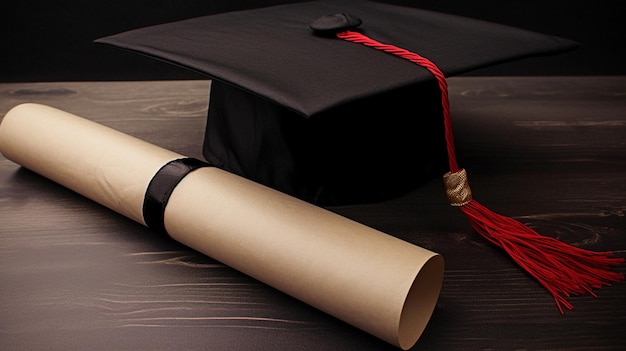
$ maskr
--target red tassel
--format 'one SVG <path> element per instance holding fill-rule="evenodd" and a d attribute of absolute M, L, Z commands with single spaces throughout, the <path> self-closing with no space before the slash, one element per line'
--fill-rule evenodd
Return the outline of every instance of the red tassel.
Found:
<path fill-rule="evenodd" d="M 565 298 L 575 295 L 589 294 L 597 297 L 593 290 L 618 282 L 624 278 L 623 274 L 611 271 L 611 267 L 620 265 L 625 260 L 621 258 L 611 258 L 612 252 L 595 252 L 571 246 L 552 237 L 542 236 L 530 228 L 516 220 L 493 212 L 473 199 L 467 180 L 465 170 L 459 169 L 456 160 L 450 114 L 447 83 L 444 75 L 433 62 L 417 54 L 395 46 L 378 42 L 360 33 L 353 31 L 337 33 L 339 38 L 377 49 L 411 61 L 429 70 L 437 80 L 440 88 L 450 171 L 444 177 L 447 195 L 452 205 L 459 207 L 464 212 L 473 228 L 489 241 L 506 251 L 514 261 L 544 286 L 553 296 L 558 309 L 563 314 L 563 307 L 571 310 L 573 307 Z"/>
<path fill-rule="evenodd" d="M 558 309 L 563 314 L 563 306 L 571 311 L 574 307 L 565 299 L 570 296 L 587 294 L 597 297 L 593 290 L 618 282 L 624 278 L 623 274 L 611 271 L 611 266 L 617 266 L 624 262 L 624 258 L 610 258 L 611 252 L 594 252 L 569 245 L 552 237 L 543 236 L 516 220 L 493 212 L 476 201 L 472 201 L 461 207 L 473 228 L 492 243 L 505 250 L 517 264 L 523 268 L 548 290 L 553 296 Z"/>

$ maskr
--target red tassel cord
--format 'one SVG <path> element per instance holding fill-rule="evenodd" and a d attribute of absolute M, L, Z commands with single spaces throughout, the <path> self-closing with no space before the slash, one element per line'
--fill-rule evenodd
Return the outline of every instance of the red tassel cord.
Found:
<path fill-rule="evenodd" d="M 542 236 L 529 227 L 514 219 L 493 212 L 473 199 L 467 180 L 465 170 L 459 168 L 456 159 L 450 114 L 447 82 L 444 75 L 433 62 L 417 54 L 395 46 L 378 42 L 358 32 L 352 31 L 345 31 L 336 34 L 338 38 L 370 47 L 389 53 L 410 61 L 429 70 L 437 80 L 441 93 L 445 133 L 450 171 L 444 177 L 447 195 L 451 205 L 458 207 L 464 212 L 473 228 L 489 241 L 507 252 L 515 262 L 530 274 L 552 294 L 558 309 L 563 314 L 563 307 L 572 310 L 573 306 L 565 299 L 571 296 L 586 294 L 596 296 L 593 290 L 621 281 L 625 276 L 610 269 L 624 262 L 623 258 L 610 257 L 612 252 L 596 252 L 583 249 L 564 243 L 552 237 Z"/>

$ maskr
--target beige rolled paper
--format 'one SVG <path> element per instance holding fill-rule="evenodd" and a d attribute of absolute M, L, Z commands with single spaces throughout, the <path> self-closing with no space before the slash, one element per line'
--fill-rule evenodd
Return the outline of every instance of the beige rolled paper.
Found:
<path fill-rule="evenodd" d="M 443 258 L 439 255 L 336 214 L 214 167 L 196 169 L 181 180 L 173 192 L 165 210 L 164 221 L 167 232 L 174 239 L 346 322 L 403 349 L 409 349 L 415 344 L 429 321 L 440 292 L 443 276 Z M 0 124 L 0 152 L 7 158 L 144 225 L 142 210 L 145 191 L 156 172 L 166 163 L 183 156 L 88 120 L 57 109 L 37 104 L 22 104 L 10 110 Z"/>

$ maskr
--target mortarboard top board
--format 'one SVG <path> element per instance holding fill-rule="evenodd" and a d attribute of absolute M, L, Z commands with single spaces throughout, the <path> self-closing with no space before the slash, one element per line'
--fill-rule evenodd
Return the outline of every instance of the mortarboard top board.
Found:
<path fill-rule="evenodd" d="M 202 154 L 217 166 L 311 202 L 324 205 L 378 201 L 402 194 L 444 172 L 446 161 L 439 88 L 431 73 L 413 63 L 367 47 L 350 43 L 311 29 L 310 24 L 324 16 L 343 13 L 362 22 L 357 30 L 370 37 L 418 53 L 434 62 L 448 76 L 529 56 L 553 54 L 575 48 L 577 44 L 568 40 L 492 23 L 416 9 L 365 1 L 327 2 L 319 1 L 276 6 L 201 17 L 134 30 L 100 39 L 96 41 L 137 52 L 200 72 L 212 79 L 206 136 Z"/>

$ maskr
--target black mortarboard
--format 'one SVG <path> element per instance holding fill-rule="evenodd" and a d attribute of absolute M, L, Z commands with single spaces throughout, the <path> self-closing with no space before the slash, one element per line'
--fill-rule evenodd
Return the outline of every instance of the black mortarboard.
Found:
<path fill-rule="evenodd" d="M 533 55 L 551 54 L 574 48 L 576 44 L 568 40 L 476 20 L 415 9 L 364 1 L 328 2 L 319 1 L 277 6 L 202 17 L 130 31 L 101 39 L 97 41 L 137 52 L 195 70 L 213 79 L 203 153 L 207 160 L 222 168 L 314 203 L 325 205 L 378 201 L 404 193 L 445 170 L 446 158 L 439 91 L 431 73 L 406 61 L 375 50 L 343 41 L 324 34 L 324 26 L 334 28 L 347 19 L 349 28 L 362 22 L 358 29 L 365 35 L 423 55 L 436 63 L 447 77 L 474 69 Z M 324 15 L 347 14 L 344 18 Z M 315 31 L 309 26 L 317 20 Z"/>
<path fill-rule="evenodd" d="M 473 199 L 465 171 L 457 166 L 452 134 L 446 77 L 482 67 L 534 55 L 552 54 L 574 48 L 576 44 L 568 40 L 476 20 L 366 1 L 308 2 L 203 17 L 131 31 L 98 40 L 190 68 L 212 77 L 207 127 L 203 152 L 208 161 L 217 166 L 309 201 L 324 205 L 382 200 L 410 190 L 435 175 L 443 173 L 446 162 L 450 171 L 444 175 L 448 200 L 463 211 L 476 231 L 508 253 L 553 295 L 559 309 L 572 307 L 565 298 L 570 295 L 589 293 L 594 289 L 623 279 L 623 275 L 610 271 L 610 267 L 621 263 L 623 259 L 570 246 L 551 237 L 544 237 L 519 222 L 491 211 Z"/>

